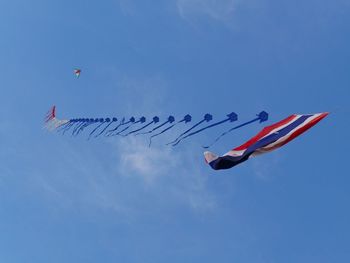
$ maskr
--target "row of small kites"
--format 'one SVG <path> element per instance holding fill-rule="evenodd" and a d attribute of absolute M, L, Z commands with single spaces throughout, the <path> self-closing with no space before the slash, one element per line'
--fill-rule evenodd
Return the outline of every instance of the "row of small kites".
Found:
<path fill-rule="evenodd" d="M 159 117 L 155 116 L 148 121 L 146 117 L 142 116 L 138 118 L 132 117 L 128 118 L 123 118 L 119 120 L 115 117 L 111 118 L 84 118 L 60 119 L 56 117 L 56 106 L 53 106 L 47 114 L 45 121 L 47 130 L 57 131 L 63 134 L 69 133 L 73 136 L 77 136 L 83 134 L 89 127 L 88 135 L 88 139 L 95 138 L 102 136 L 108 137 L 117 136 L 126 137 L 132 135 L 136 136 L 143 135 L 149 135 L 149 146 L 151 146 L 153 139 L 168 131 L 177 125 L 183 124 L 185 127 L 184 131 L 173 140 L 166 145 L 176 146 L 181 142 L 186 139 L 197 134 L 214 127 L 228 122 L 231 123 L 238 121 L 238 115 L 234 112 L 229 113 L 222 119 L 216 122 L 213 121 L 213 117 L 210 113 L 206 113 L 203 118 L 190 125 L 193 121 L 192 115 L 188 114 L 178 120 L 174 116 L 170 115 L 167 119 L 161 121 Z M 254 118 L 231 128 L 221 134 L 209 145 L 202 147 L 208 148 L 217 142 L 222 137 L 234 130 L 255 122 L 264 122 L 268 120 L 268 112 L 262 111 Z"/>
<path fill-rule="evenodd" d="M 132 117 L 128 119 L 123 118 L 119 121 L 117 117 L 109 118 L 86 118 L 60 119 L 56 117 L 56 108 L 54 105 L 47 114 L 45 121 L 47 129 L 51 131 L 56 131 L 64 134 L 69 133 L 73 136 L 77 136 L 88 130 L 88 139 L 104 136 L 108 137 L 113 136 L 120 136 L 124 137 L 132 135 L 149 135 L 149 146 L 151 146 L 153 139 L 168 131 L 177 125 L 189 125 L 173 140 L 166 145 L 176 146 L 184 140 L 206 130 L 225 123 L 232 123 L 238 121 L 238 115 L 233 112 L 229 113 L 221 120 L 214 122 L 212 114 L 206 113 L 203 118 L 195 122 L 192 120 L 192 116 L 188 114 L 178 120 L 172 115 L 162 121 L 157 115 L 148 121 L 144 116 L 137 118 Z M 313 126 L 329 114 L 325 111 L 324 113 L 308 114 L 294 114 L 276 123 L 262 129 L 259 133 L 249 140 L 241 145 L 220 156 L 208 151 L 204 152 L 204 156 L 207 163 L 215 170 L 228 169 L 241 163 L 252 157 L 275 150 L 289 142 Z M 262 111 L 252 119 L 235 126 L 218 135 L 211 143 L 202 147 L 206 149 L 210 148 L 224 136 L 233 131 L 255 122 L 264 122 L 268 120 L 268 112 Z"/>

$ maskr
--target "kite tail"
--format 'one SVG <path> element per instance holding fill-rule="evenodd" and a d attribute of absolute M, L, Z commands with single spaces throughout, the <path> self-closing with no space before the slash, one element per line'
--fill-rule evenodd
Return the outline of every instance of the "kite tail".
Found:
<path fill-rule="evenodd" d="M 95 121 L 89 121 L 87 122 L 86 122 L 82 125 L 80 127 L 74 135 L 76 136 L 80 134 L 81 131 L 82 133 L 84 129 L 89 126 L 95 123 Z"/>
<path fill-rule="evenodd" d="M 156 130 L 162 127 L 168 123 L 170 122 L 168 121 L 165 122 L 161 124 L 149 131 L 145 132 L 138 133 L 135 135 L 142 135 L 151 133 Z"/>
<path fill-rule="evenodd" d="M 136 130 L 131 131 L 128 133 L 122 136 L 124 136 L 125 137 L 129 135 L 137 132 L 149 126 L 155 122 L 152 121 L 142 127 Z M 136 133 L 135 135 L 137 135 Z"/>
<path fill-rule="evenodd" d="M 150 147 L 152 142 L 152 138 L 153 138 L 162 134 L 170 129 L 176 125 L 177 124 L 174 124 L 170 126 L 158 133 L 151 136 L 149 140 L 149 147 Z M 182 122 L 183 121 L 179 121 L 178 123 Z"/>
<path fill-rule="evenodd" d="M 257 121 L 258 120 L 260 119 L 258 118 L 256 118 L 252 120 L 239 125 L 234 127 L 218 136 L 210 145 L 206 146 L 201 146 L 206 149 L 207 149 L 211 147 L 212 146 L 224 136 L 234 130 L 242 127 Z"/>
<path fill-rule="evenodd" d="M 99 129 L 103 124 L 111 122 L 110 121 L 110 119 L 108 118 L 104 119 L 102 117 L 99 121 L 100 123 L 97 127 L 90 132 L 88 139 L 89 140 L 95 131 Z"/>
<path fill-rule="evenodd" d="M 70 128 L 74 126 L 75 123 L 70 120 L 68 125 L 67 125 L 60 130 L 59 131 L 59 132 L 62 131 L 62 135 L 64 135 Z"/>
<path fill-rule="evenodd" d="M 125 119 L 123 118 L 117 126 L 113 129 L 107 131 L 105 135 L 106 136 L 112 136 L 114 131 L 115 131 L 121 126 L 127 123 L 124 123 Z"/>
<path fill-rule="evenodd" d="M 72 132 L 72 136 L 76 136 L 78 131 L 79 131 L 81 127 L 85 125 L 87 122 L 85 119 L 83 120 L 79 123 L 77 124 L 75 128 L 74 128 Z"/>
<path fill-rule="evenodd" d="M 95 134 L 95 138 L 96 138 L 104 133 L 109 126 L 114 122 L 116 121 L 113 120 L 105 126 L 96 136 Z"/>
<path fill-rule="evenodd" d="M 204 118 L 203 120 L 202 120 L 187 130 L 181 134 L 174 140 L 173 141 L 166 144 L 167 145 L 176 143 L 181 137 L 192 130 L 196 127 L 203 123 L 205 120 Z"/>
<path fill-rule="evenodd" d="M 60 132 L 67 128 L 68 126 L 72 124 L 70 120 L 69 120 L 64 124 L 63 124 L 56 129 L 57 132 Z"/>
<path fill-rule="evenodd" d="M 134 122 L 136 123 L 133 123 L 123 129 L 114 135 L 127 136 L 124 134 L 120 134 L 123 132 L 127 130 L 135 124 L 139 122 Z"/>
<path fill-rule="evenodd" d="M 176 146 L 178 144 L 183 140 L 198 133 L 215 126 L 219 125 L 228 121 L 230 120 L 228 119 L 224 119 L 226 120 L 223 120 L 219 122 L 212 124 L 203 128 L 193 132 L 181 138 L 175 143 L 171 146 Z"/>

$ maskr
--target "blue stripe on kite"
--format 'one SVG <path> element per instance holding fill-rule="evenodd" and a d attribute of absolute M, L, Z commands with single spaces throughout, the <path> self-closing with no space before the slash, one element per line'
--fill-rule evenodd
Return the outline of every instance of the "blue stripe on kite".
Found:
<path fill-rule="evenodd" d="M 264 138 L 263 138 L 251 146 L 245 151 L 249 153 L 251 152 L 252 153 L 258 149 L 266 146 L 274 142 L 283 137 L 302 124 L 309 118 L 314 115 L 302 115 L 302 116 L 287 126 L 281 129 L 276 131 L 278 133 L 274 133 Z"/>

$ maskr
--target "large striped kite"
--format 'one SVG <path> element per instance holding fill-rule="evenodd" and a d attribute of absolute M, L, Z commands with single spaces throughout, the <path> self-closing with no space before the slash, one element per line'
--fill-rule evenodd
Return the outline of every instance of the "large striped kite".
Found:
<path fill-rule="evenodd" d="M 320 113 L 316 114 L 300 115 L 295 114 L 290 116 L 283 120 L 272 125 L 266 127 L 255 136 L 241 146 L 235 148 L 222 156 L 218 156 L 208 151 L 204 153 L 206 162 L 215 170 L 228 169 L 233 167 L 245 161 L 249 158 L 272 151 L 284 145 L 292 140 L 312 127 L 329 114 L 327 113 Z"/>

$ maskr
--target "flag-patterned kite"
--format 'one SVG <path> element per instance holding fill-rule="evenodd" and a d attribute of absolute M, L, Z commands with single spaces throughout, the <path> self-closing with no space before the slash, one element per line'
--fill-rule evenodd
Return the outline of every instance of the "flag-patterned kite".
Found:
<path fill-rule="evenodd" d="M 329 114 L 327 113 L 320 113 L 316 114 L 300 115 L 295 114 L 290 116 L 283 120 L 272 125 L 266 127 L 255 136 L 242 145 L 230 151 L 222 156 L 218 156 L 208 151 L 204 153 L 206 162 L 215 170 L 228 169 L 233 167 L 245 161 L 249 158 L 257 155 L 266 153 L 276 149 L 284 145 L 292 140 L 312 127 Z"/>

